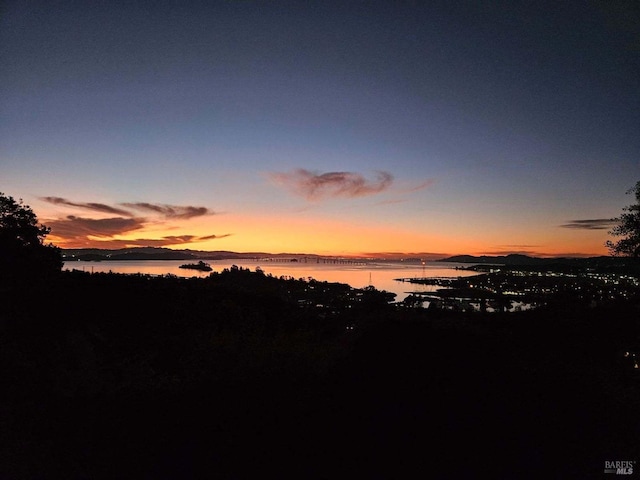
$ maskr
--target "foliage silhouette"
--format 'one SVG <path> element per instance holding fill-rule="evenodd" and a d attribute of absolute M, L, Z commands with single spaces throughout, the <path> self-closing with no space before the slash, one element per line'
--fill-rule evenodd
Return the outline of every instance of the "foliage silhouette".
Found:
<path fill-rule="evenodd" d="M 52 478 L 57 470 L 65 478 L 239 478 L 252 475 L 252 467 L 287 478 L 328 478 L 338 470 L 369 478 L 405 476 L 418 469 L 439 477 L 468 478 L 487 473 L 506 479 L 515 472 L 523 479 L 597 472 L 608 457 L 632 458 L 639 419 L 636 406 L 640 396 L 638 380 L 618 361 L 639 337 L 637 299 L 596 308 L 564 303 L 534 311 L 500 315 L 406 308 L 389 304 L 390 296 L 371 288 L 353 290 L 349 285 L 273 276 L 236 267 L 201 278 L 162 277 L 66 271 L 40 291 L 37 303 L 28 290 L 16 292 L 0 312 L 4 388 L 0 408 L 3 418 L 0 449 L 0 478 Z"/>
<path fill-rule="evenodd" d="M 610 240 L 605 243 L 612 255 L 628 256 L 636 258 L 640 258 L 640 181 L 638 181 L 634 187 L 627 191 L 627 194 L 635 194 L 636 203 L 623 208 L 623 213 L 618 217 L 614 219 L 617 223 L 609 233 L 612 235 L 623 238 L 615 242 Z"/>
<path fill-rule="evenodd" d="M 63 264 L 61 252 L 59 248 L 51 244 L 44 244 L 45 237 L 50 233 L 50 229 L 38 223 L 37 217 L 30 207 L 0 192 L 0 284 L 9 285 L 19 283 L 23 280 L 35 281 L 45 279 L 45 280 L 61 271 Z"/>

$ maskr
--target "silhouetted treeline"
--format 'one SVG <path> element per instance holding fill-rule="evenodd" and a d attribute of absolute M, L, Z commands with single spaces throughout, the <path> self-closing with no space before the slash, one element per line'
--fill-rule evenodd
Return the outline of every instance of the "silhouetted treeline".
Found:
<path fill-rule="evenodd" d="M 3 285 L 0 318 L 2 376 L 0 478 L 248 478 L 259 474 L 284 478 L 406 478 L 417 475 L 433 478 L 601 478 L 605 460 L 636 460 L 640 435 L 640 384 L 632 355 L 640 350 L 638 297 L 594 307 L 558 302 L 534 311 L 498 314 L 468 313 L 407 308 L 392 304 L 393 295 L 370 288 L 355 289 L 343 284 L 272 276 L 235 267 L 205 278 L 63 272 L 55 279 L 26 286 Z"/>
<path fill-rule="evenodd" d="M 576 272 L 588 269 L 599 272 L 638 273 L 640 265 L 637 257 L 625 256 L 566 257 L 553 257 L 545 258 L 516 254 L 501 256 L 483 256 L 459 255 L 442 259 L 437 261 L 471 264 L 488 268 L 492 266 L 509 267 L 520 270 L 566 272 Z"/>
<path fill-rule="evenodd" d="M 42 358 L 50 354 L 40 372 L 64 358 L 83 371 L 85 378 L 79 378 L 77 384 L 55 385 L 63 395 L 67 388 L 86 390 L 123 388 L 116 379 L 126 375 L 125 369 L 148 370 L 145 382 L 155 385 L 174 382 L 185 384 L 205 368 L 207 375 L 212 371 L 197 362 L 214 361 L 208 356 L 221 356 L 220 350 L 233 351 L 235 365 L 225 365 L 223 374 L 236 367 L 238 361 L 255 362 L 257 374 L 265 375 L 265 362 L 271 361 L 276 369 L 278 355 L 308 356 L 313 348 L 330 348 L 330 341 L 355 332 L 350 328 L 359 322 L 371 320 L 372 311 L 377 314 L 389 307 L 387 294 L 370 289 L 358 290 L 343 284 L 277 277 L 235 267 L 205 278 L 158 277 L 106 273 L 62 272 L 58 280 L 35 290 L 22 288 L 11 292 L 2 315 L 3 328 L 13 338 L 30 340 L 20 347 L 32 348 Z M 106 377 L 98 375 L 101 368 L 113 368 L 116 363 L 124 370 L 113 377 L 111 385 L 102 385 Z M 95 373 L 101 385 L 85 383 Z M 210 344 L 219 345 L 220 349 L 209 349 Z M 59 352 L 66 349 L 65 355 L 55 357 Z M 28 378 L 39 373 L 29 371 Z M 185 374 L 176 376 L 180 368 Z"/>

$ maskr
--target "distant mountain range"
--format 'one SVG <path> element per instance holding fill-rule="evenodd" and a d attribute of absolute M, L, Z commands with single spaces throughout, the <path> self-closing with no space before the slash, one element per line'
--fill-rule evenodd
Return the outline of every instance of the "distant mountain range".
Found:
<path fill-rule="evenodd" d="M 535 257 L 519 254 L 511 254 L 503 256 L 486 256 L 458 255 L 438 260 L 444 262 L 467 263 L 484 264 L 517 265 L 533 265 L 568 260 L 568 258 L 545 258 Z M 577 259 L 571 258 L 570 260 L 572 261 Z"/>
<path fill-rule="evenodd" d="M 296 253 L 281 253 L 275 254 L 264 252 L 247 252 L 243 253 L 228 251 L 205 251 L 186 249 L 179 250 L 157 247 L 137 247 L 122 249 L 62 249 L 64 261 L 80 260 L 85 261 L 116 261 L 129 260 L 133 261 L 148 260 L 222 260 L 245 259 L 262 259 L 267 258 L 296 261 L 301 259 L 336 258 L 332 256 L 323 256 L 314 254 Z M 624 265 L 626 263 L 638 263 L 628 258 L 604 256 L 582 258 L 566 257 L 543 258 L 517 254 L 511 254 L 502 256 L 487 256 L 457 255 L 434 260 L 440 262 L 515 266 L 541 266 L 560 265 L 580 267 L 608 267 Z M 411 261 L 420 262 L 421 258 L 403 258 L 399 253 L 395 259 L 385 255 L 378 258 L 370 258 L 376 261 Z"/>
<path fill-rule="evenodd" d="M 519 254 L 512 254 L 503 256 L 485 256 L 457 255 L 437 260 L 441 262 L 448 262 L 478 264 L 489 264 L 511 266 L 539 266 L 562 265 L 581 267 L 592 267 L 615 266 L 622 265 L 628 263 L 637 263 L 632 259 L 625 257 L 598 256 L 594 257 L 553 257 L 547 258 L 535 257 Z"/>
<path fill-rule="evenodd" d="M 214 260 L 243 259 L 266 258 L 264 257 L 277 258 L 302 257 L 315 258 L 319 255 L 286 253 L 273 254 L 262 252 L 256 252 L 242 253 L 227 251 L 202 251 L 186 249 L 178 250 L 155 247 L 135 247 L 137 248 L 113 249 L 115 250 L 103 249 L 63 249 L 62 252 L 65 261 L 81 260 L 83 261 L 148 260 L 197 260 L 201 259 Z"/>

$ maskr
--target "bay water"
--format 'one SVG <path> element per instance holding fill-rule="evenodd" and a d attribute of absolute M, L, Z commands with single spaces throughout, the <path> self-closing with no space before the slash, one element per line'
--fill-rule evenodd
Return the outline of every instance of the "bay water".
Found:
<path fill-rule="evenodd" d="M 290 277 L 348 284 L 354 288 L 363 288 L 369 286 L 396 294 L 395 301 L 402 301 L 413 292 L 429 292 L 441 287 L 397 281 L 401 278 L 451 278 L 475 275 L 477 272 L 455 269 L 463 264 L 443 262 L 408 262 L 372 261 L 333 263 L 299 262 L 263 259 L 230 259 L 228 260 L 204 260 L 217 272 L 236 266 L 254 271 L 259 268 L 266 274 L 270 274 L 276 277 Z M 113 260 L 108 261 L 69 261 L 64 263 L 64 270 L 79 270 L 91 273 L 111 272 L 115 273 L 161 275 L 171 274 L 183 277 L 205 277 L 212 273 L 179 268 L 187 261 L 181 260 Z"/>

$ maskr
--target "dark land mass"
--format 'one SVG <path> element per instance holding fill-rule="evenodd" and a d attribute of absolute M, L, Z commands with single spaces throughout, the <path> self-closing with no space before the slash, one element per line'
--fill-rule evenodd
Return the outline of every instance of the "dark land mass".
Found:
<path fill-rule="evenodd" d="M 629 259 L 613 259 L 609 260 L 585 259 L 581 262 L 520 264 L 478 263 L 456 268 L 461 270 L 477 272 L 477 275 L 446 278 L 436 277 L 413 277 L 396 279 L 411 284 L 431 285 L 437 288 L 426 291 L 414 291 L 402 302 L 420 306 L 425 301 L 435 301 L 439 308 L 445 307 L 456 310 L 520 310 L 560 304 L 588 304 L 592 306 L 617 300 L 624 300 L 636 296 L 640 285 L 640 261 Z"/>
<path fill-rule="evenodd" d="M 512 254 L 503 256 L 485 256 L 457 255 L 436 260 L 442 262 L 499 265 L 513 266 L 542 265 L 573 265 L 578 266 L 617 265 L 624 265 L 637 262 L 637 260 L 629 257 L 595 256 L 597 257 L 535 257 L 519 254 Z"/>
<path fill-rule="evenodd" d="M 319 256 L 313 254 L 285 253 L 272 254 L 263 252 L 248 252 L 244 253 L 228 251 L 204 251 L 185 249 L 181 250 L 157 247 L 135 247 L 137 248 L 114 249 L 62 249 L 63 256 L 65 261 L 81 260 L 86 261 L 147 260 L 218 260 L 251 259 L 270 257 L 277 258 L 315 258 Z"/>
<path fill-rule="evenodd" d="M 393 295 L 370 288 L 355 289 L 343 284 L 280 278 L 235 267 L 203 278 L 63 272 L 57 278 L 1 287 L 0 333 L 3 393 L 0 397 L 0 479 L 63 479 L 320 478 L 604 478 L 605 461 L 640 461 L 640 369 L 640 295 L 591 307 L 578 301 L 561 301 L 533 311 L 485 314 L 414 308 L 392 303 Z"/>
<path fill-rule="evenodd" d="M 197 263 L 191 264 L 186 264 L 180 265 L 179 269 L 180 268 L 185 269 L 193 269 L 203 271 L 212 271 L 212 269 L 209 264 L 202 261 L 202 260 Z"/>
<path fill-rule="evenodd" d="M 437 261 L 457 263 L 474 264 L 469 269 L 481 271 L 485 271 L 492 266 L 509 267 L 520 270 L 537 271 L 552 271 L 562 273 L 572 273 L 582 271 L 615 272 L 619 273 L 634 274 L 640 273 L 640 260 L 628 257 L 597 256 L 593 257 L 562 257 L 542 258 L 516 254 L 502 256 L 482 256 L 460 255 L 444 258 Z"/>
<path fill-rule="evenodd" d="M 445 262 L 466 263 L 484 264 L 505 265 L 527 265 L 538 264 L 553 261 L 556 259 L 547 259 L 517 254 L 511 254 L 504 256 L 485 256 L 459 255 L 443 258 L 437 261 Z"/>

